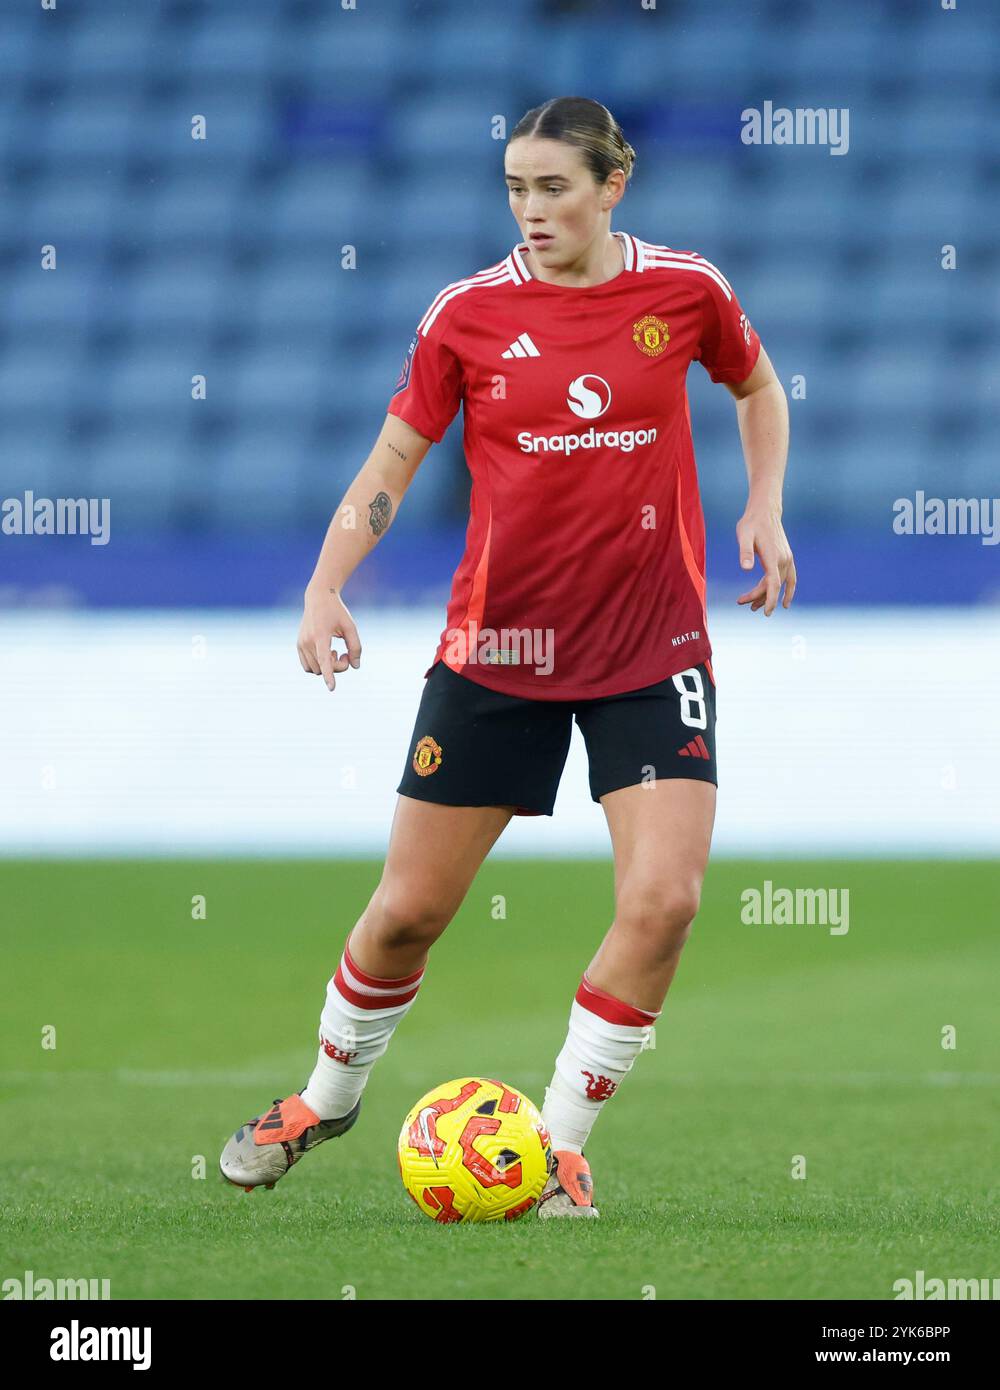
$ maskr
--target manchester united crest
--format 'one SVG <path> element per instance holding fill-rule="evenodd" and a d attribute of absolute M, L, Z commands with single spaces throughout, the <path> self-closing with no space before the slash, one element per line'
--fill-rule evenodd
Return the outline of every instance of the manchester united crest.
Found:
<path fill-rule="evenodd" d="M 413 770 L 420 776 L 427 776 L 435 772 L 442 762 L 442 747 L 429 735 L 421 738 L 417 743 L 412 762 Z"/>
<path fill-rule="evenodd" d="M 669 341 L 668 324 L 654 315 L 646 315 L 633 325 L 633 341 L 644 354 L 654 357 L 660 354 L 666 347 Z"/>

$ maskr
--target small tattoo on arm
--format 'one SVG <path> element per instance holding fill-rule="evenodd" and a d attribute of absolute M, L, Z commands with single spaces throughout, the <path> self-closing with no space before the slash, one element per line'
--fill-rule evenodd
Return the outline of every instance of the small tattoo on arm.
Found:
<path fill-rule="evenodd" d="M 369 505 L 370 516 L 369 522 L 372 533 L 377 537 L 382 535 L 388 526 L 392 515 L 392 504 L 388 494 L 380 491 L 372 500 Z"/>
<path fill-rule="evenodd" d="M 395 446 L 387 442 L 388 449 L 399 457 L 405 462 L 407 459 L 407 455 Z"/>

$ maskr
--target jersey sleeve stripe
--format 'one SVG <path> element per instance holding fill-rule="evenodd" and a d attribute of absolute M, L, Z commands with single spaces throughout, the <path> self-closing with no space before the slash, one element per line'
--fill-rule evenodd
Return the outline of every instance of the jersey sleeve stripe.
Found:
<path fill-rule="evenodd" d="M 471 289 L 485 286 L 488 287 L 510 282 L 511 277 L 505 263 L 499 265 L 445 287 L 437 296 L 418 325 L 418 331 L 422 336 L 426 336 L 441 311 L 450 300 Z"/>
<path fill-rule="evenodd" d="M 420 322 L 417 329 L 421 329 L 430 315 L 435 312 L 442 297 L 459 287 L 471 283 L 476 283 L 485 277 L 500 273 L 504 267 L 504 263 L 501 262 L 469 276 L 448 284 L 435 296 Z"/>
<path fill-rule="evenodd" d="M 652 269 L 664 269 L 696 272 L 706 275 L 718 285 L 728 301 L 733 297 L 731 288 L 721 273 L 708 263 L 689 260 L 666 258 L 660 256 L 646 257 L 646 265 Z"/>
<path fill-rule="evenodd" d="M 697 264 L 706 268 L 714 274 L 729 293 L 732 294 L 732 286 L 719 268 L 698 253 L 677 251 L 669 247 L 646 243 L 645 247 L 648 261 Z"/>

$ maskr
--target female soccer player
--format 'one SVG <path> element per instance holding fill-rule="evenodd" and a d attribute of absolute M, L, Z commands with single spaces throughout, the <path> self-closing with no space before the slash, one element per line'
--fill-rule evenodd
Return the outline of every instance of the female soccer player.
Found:
<path fill-rule="evenodd" d="M 586 741 L 591 795 L 605 810 L 615 858 L 615 919 L 581 978 L 543 1108 L 555 1160 L 538 1214 L 593 1217 L 592 1178 L 583 1151 L 597 1117 L 629 1071 L 659 1013 L 699 905 L 716 804 L 715 684 L 706 629 L 703 526 L 685 389 L 687 367 L 695 359 L 733 394 L 749 481 L 749 499 L 735 531 L 744 570 L 759 556 L 764 576 L 737 601 L 768 614 L 791 603 L 797 577 L 780 516 L 789 422 L 784 391 L 726 276 L 697 252 L 673 250 L 609 227 L 636 158 L 610 111 L 593 100 L 566 96 L 529 111 L 517 125 L 504 152 L 509 202 L 523 240 L 502 261 L 445 287 L 431 302 L 413 337 L 379 437 L 332 520 L 307 592 L 297 651 L 303 668 L 335 688 L 337 674 L 360 665 L 362 644 L 342 593 L 351 573 L 387 530 L 419 465 L 464 404 L 464 448 L 473 483 L 466 551 L 456 572 L 446 622 L 420 701 L 380 883 L 347 939 L 321 1014 L 317 1064 L 306 1086 L 239 1128 L 221 1155 L 222 1174 L 243 1187 L 272 1186 L 307 1150 L 353 1126 L 370 1072 L 418 994 L 431 947 L 453 918 L 482 862 L 513 815 L 551 815 L 575 717 Z"/>

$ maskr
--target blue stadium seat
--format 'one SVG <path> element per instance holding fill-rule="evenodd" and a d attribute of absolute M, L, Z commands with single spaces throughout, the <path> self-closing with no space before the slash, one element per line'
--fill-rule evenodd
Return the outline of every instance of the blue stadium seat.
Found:
<path fill-rule="evenodd" d="M 238 293 L 238 283 L 230 282 L 231 270 L 224 256 L 209 250 L 199 252 L 193 242 L 189 251 L 168 251 L 150 257 L 135 273 L 122 303 L 126 320 L 136 326 L 162 324 L 182 324 L 194 330 L 214 325 L 225 313 L 227 284 L 232 284 L 232 293 Z"/>
<path fill-rule="evenodd" d="M 1000 325 L 992 311 L 998 279 L 1000 109 L 994 101 L 1000 10 L 971 13 L 874 0 L 847 16 L 822 0 L 764 1 L 733 18 L 724 7 L 567 6 L 515 0 L 497 9 L 448 0 L 417 10 L 406 0 L 355 9 L 297 4 L 252 9 L 241 0 L 178 4 L 13 9 L 6 19 L 0 65 L 0 154 L 11 171 L 0 207 L 5 288 L 0 355 L 0 457 L 50 491 L 69 493 L 91 476 L 120 499 L 119 524 L 168 525 L 192 506 L 207 523 L 279 530 L 328 505 L 371 447 L 415 325 L 442 286 L 502 259 L 519 237 L 502 188 L 503 141 L 491 138 L 494 115 L 512 123 L 549 93 L 590 91 L 618 113 L 639 154 L 638 170 L 613 223 L 649 241 L 701 252 L 730 278 L 786 383 L 803 374 L 808 399 L 791 403 L 795 449 L 787 496 L 818 521 L 885 525 L 887 499 L 934 479 L 982 496 L 995 492 Z M 732 402 L 695 367 L 689 377 L 706 508 L 729 524 L 742 473 Z M 852 146 L 841 159 L 820 148 L 742 146 L 739 112 L 767 98 L 785 106 L 848 106 Z M 466 489 L 459 424 L 412 489 L 406 524 L 425 525 L 462 509 Z M 190 400 L 190 377 L 202 371 L 210 381 L 204 410 Z M 57 245 L 58 271 L 40 271 L 40 246 Z M 941 270 L 942 244 L 958 247 L 958 270 Z M 193 114 L 207 116 L 208 140 L 190 140 Z M 356 247 L 357 269 L 341 269 L 342 246 Z"/>
<path fill-rule="evenodd" d="M 47 341 L 38 341 L 32 346 L 21 344 L 15 352 L 7 351 L 0 358 L 0 415 L 32 409 L 44 418 L 56 408 L 72 406 L 95 385 L 84 373 L 86 345 L 81 341 L 62 341 L 56 333 Z"/>
<path fill-rule="evenodd" d="M 172 416 L 144 411 L 119 414 L 117 425 L 87 447 L 87 485 L 90 495 L 111 498 L 112 531 L 159 529 L 174 519 L 174 509 L 178 501 L 178 483 L 181 470 L 190 451 L 186 424 Z"/>

